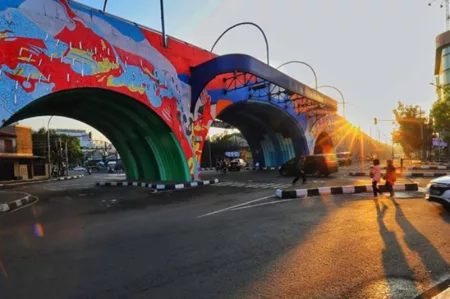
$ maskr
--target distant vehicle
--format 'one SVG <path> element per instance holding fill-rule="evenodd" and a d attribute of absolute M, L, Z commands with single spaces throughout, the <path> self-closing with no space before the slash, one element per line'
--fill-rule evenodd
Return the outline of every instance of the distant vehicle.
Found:
<path fill-rule="evenodd" d="M 243 159 L 234 159 L 229 163 L 228 170 L 231 171 L 240 171 L 242 167 L 245 167 L 246 163 Z"/>
<path fill-rule="evenodd" d="M 352 164 L 352 153 L 350 152 L 341 152 L 336 154 L 337 159 L 340 166 L 348 166 Z"/>
<path fill-rule="evenodd" d="M 318 154 L 314 155 L 306 156 L 305 165 L 305 173 L 308 175 L 313 175 L 317 177 L 323 176 L 328 177 L 330 174 L 338 172 L 339 167 L 338 162 L 336 155 L 332 154 Z M 300 157 L 296 157 L 288 161 L 281 166 L 279 171 L 281 175 L 285 176 L 294 175 L 298 173 L 297 165 Z"/>
<path fill-rule="evenodd" d="M 426 187 L 425 196 L 426 199 L 431 202 L 436 202 L 442 205 L 450 212 L 450 175 L 446 176 L 440 177 L 430 181 L 430 184 Z"/>
<path fill-rule="evenodd" d="M 74 168 L 73 167 L 73 171 L 80 172 L 85 172 L 86 170 L 86 168 L 80 166 L 78 166 Z"/>

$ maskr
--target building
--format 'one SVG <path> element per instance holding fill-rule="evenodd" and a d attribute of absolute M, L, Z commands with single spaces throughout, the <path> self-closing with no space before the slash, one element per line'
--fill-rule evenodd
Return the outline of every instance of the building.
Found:
<path fill-rule="evenodd" d="M 92 133 L 85 130 L 69 129 L 56 129 L 54 130 L 57 135 L 65 135 L 77 137 L 79 139 L 81 148 L 84 149 L 88 149 L 93 147 L 92 138 Z"/>
<path fill-rule="evenodd" d="M 33 154 L 32 131 L 30 127 L 20 125 L 19 124 L 8 126 L 0 129 L 0 181 L 21 180 L 39 179 L 48 177 L 45 157 L 35 156 Z"/>
<path fill-rule="evenodd" d="M 444 97 L 446 90 L 448 93 L 448 88 L 450 88 L 450 30 L 441 34 L 436 37 L 436 50 L 435 67 L 434 72 L 436 83 L 438 99 L 440 100 Z"/>

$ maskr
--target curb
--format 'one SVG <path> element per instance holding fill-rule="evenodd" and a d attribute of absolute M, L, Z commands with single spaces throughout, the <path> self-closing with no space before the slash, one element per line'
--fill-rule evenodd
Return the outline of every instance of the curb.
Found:
<path fill-rule="evenodd" d="M 259 167 L 261 168 L 253 167 L 247 167 L 241 169 L 248 170 L 278 170 L 282 167 L 278 166 L 276 167 Z M 216 170 L 216 168 L 200 168 L 200 171 L 203 171 Z"/>
<path fill-rule="evenodd" d="M 0 213 L 5 212 L 10 212 L 19 208 L 23 206 L 34 202 L 38 200 L 37 199 L 36 197 L 31 195 L 28 195 L 24 197 L 23 198 L 12 201 L 8 203 L 0 204 Z"/>
<path fill-rule="evenodd" d="M 219 182 L 218 178 L 217 179 L 209 180 L 194 182 L 174 184 L 157 184 L 141 182 L 123 181 L 125 182 L 97 182 L 95 186 L 112 187 L 125 187 L 130 186 L 147 188 L 159 190 L 167 190 L 184 189 L 193 187 L 197 187 L 209 185 L 214 184 Z"/>
<path fill-rule="evenodd" d="M 277 198 L 286 199 L 299 198 L 315 196 L 326 195 L 356 194 L 361 193 L 369 193 L 373 192 L 372 185 L 360 185 L 358 186 L 351 186 L 323 187 L 308 189 L 300 189 L 287 191 L 285 190 L 277 189 L 275 194 Z M 419 189 L 418 184 L 414 183 L 409 184 L 398 184 L 394 185 L 394 191 L 418 191 Z M 382 192 L 384 192 L 384 186 L 380 185 L 379 187 Z"/>
<path fill-rule="evenodd" d="M 0 187 L 7 187 L 12 186 L 10 187 L 21 185 L 31 184 L 46 183 L 56 181 L 61 181 L 66 180 L 77 179 L 85 176 L 83 175 L 75 175 L 77 176 L 72 176 L 62 177 L 44 180 L 36 181 L 27 181 L 15 183 L 4 184 L 0 184 Z"/>
<path fill-rule="evenodd" d="M 450 175 L 450 173 L 406 173 L 402 176 L 407 177 L 439 177 L 443 176 Z"/>
<path fill-rule="evenodd" d="M 422 166 L 418 167 L 408 167 L 405 169 L 410 170 L 446 170 L 450 169 L 450 167 L 444 166 Z"/>

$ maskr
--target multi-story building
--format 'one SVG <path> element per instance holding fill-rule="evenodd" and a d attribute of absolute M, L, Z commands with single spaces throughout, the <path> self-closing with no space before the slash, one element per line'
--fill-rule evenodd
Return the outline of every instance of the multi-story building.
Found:
<path fill-rule="evenodd" d="M 450 30 L 441 34 L 436 37 L 436 50 L 435 67 L 434 72 L 436 80 L 435 84 L 437 88 L 438 99 L 441 100 L 444 96 L 446 92 L 449 93 L 450 83 Z"/>
<path fill-rule="evenodd" d="M 30 127 L 20 125 L 19 124 L 8 126 L 0 129 L 0 181 L 21 180 L 25 180 L 45 178 L 48 177 L 45 157 L 34 156 L 33 152 L 32 131 Z"/>

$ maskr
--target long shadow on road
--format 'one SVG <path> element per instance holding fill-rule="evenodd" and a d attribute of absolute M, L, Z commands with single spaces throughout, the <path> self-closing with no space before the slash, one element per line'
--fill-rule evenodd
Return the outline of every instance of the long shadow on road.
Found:
<path fill-rule="evenodd" d="M 377 218 L 380 234 L 383 240 L 385 247 L 382 253 L 382 258 L 386 280 L 389 286 L 389 291 L 392 298 L 412 298 L 417 295 L 418 291 L 414 282 L 414 272 L 410 267 L 399 243 L 395 232 L 389 230 L 384 222 L 384 217 L 388 207 L 383 203 L 381 207 L 379 201 L 375 199 L 377 214 Z"/>
<path fill-rule="evenodd" d="M 407 245 L 412 251 L 416 252 L 425 268 L 429 274 L 434 283 L 437 283 L 443 274 L 449 271 L 450 268 L 446 261 L 428 239 L 411 224 L 406 217 L 399 203 L 395 199 L 391 199 L 395 207 L 395 218 L 398 225 L 400 226 L 404 233 L 404 240 Z"/>

